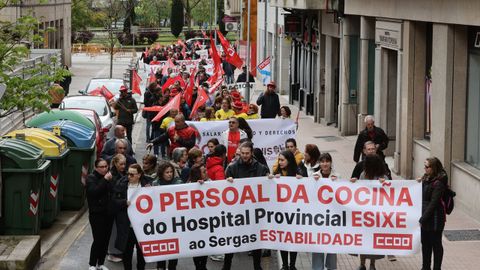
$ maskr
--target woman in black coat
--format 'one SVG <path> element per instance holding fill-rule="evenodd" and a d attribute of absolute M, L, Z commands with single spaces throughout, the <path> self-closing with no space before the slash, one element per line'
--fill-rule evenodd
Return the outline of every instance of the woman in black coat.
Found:
<path fill-rule="evenodd" d="M 297 165 L 294 154 L 288 150 L 284 150 L 279 154 L 278 159 L 278 165 L 274 172 L 274 173 L 277 178 L 281 176 L 291 176 L 299 178 L 308 176 L 306 169 L 303 163 Z M 295 269 L 296 260 L 297 256 L 297 252 L 279 251 L 281 252 L 282 266 L 281 270 Z"/>
<path fill-rule="evenodd" d="M 431 264 L 432 250 L 433 252 L 434 262 L 433 269 L 437 270 L 441 269 L 443 255 L 442 234 L 444 229 L 446 218 L 446 213 L 442 203 L 442 198 L 444 195 L 448 185 L 448 178 L 439 159 L 435 157 L 425 159 L 424 165 L 425 173 L 421 179 L 422 183 L 422 215 L 419 221 L 421 225 L 422 259 L 423 257 L 422 269 L 426 270 L 431 268 Z"/>
<path fill-rule="evenodd" d="M 127 209 L 130 203 L 127 199 L 128 188 L 129 189 L 142 187 L 150 185 L 145 180 L 147 179 L 143 177 L 143 170 L 139 164 L 133 164 L 129 166 L 127 175 L 118 181 L 113 188 L 113 197 L 112 199 L 114 206 L 117 225 L 117 237 L 115 243 L 115 247 L 123 252 L 123 263 L 124 269 L 128 270 L 132 269 L 132 259 L 134 246 L 136 248 L 137 260 L 137 269 L 141 270 L 145 268 L 145 261 L 140 247 L 134 233 L 133 229 L 130 225 L 130 221 L 127 213 Z"/>
<path fill-rule="evenodd" d="M 89 261 L 90 269 L 103 269 L 103 265 L 105 260 L 111 231 L 113 222 L 113 217 L 109 210 L 109 199 L 111 188 L 112 175 L 108 170 L 108 163 L 102 159 L 95 160 L 95 170 L 87 177 L 86 188 L 86 194 L 89 210 L 89 220 L 92 230 L 93 238 L 93 242 L 91 246 L 90 257 Z"/>

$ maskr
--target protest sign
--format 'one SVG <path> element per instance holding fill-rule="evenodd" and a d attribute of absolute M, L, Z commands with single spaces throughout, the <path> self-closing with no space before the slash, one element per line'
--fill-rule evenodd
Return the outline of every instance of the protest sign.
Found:
<path fill-rule="evenodd" d="M 246 120 L 252 130 L 254 147 L 261 149 L 271 169 L 279 153 L 285 149 L 285 142 L 287 139 L 296 137 L 296 125 L 294 121 L 289 119 L 258 119 L 254 120 Z M 228 121 L 219 121 L 195 122 L 187 121 L 188 125 L 197 129 L 200 136 L 197 139 L 196 146 L 206 153 L 208 153 L 207 142 L 213 138 L 220 138 L 222 133 L 223 132 L 228 129 Z"/>
<path fill-rule="evenodd" d="M 180 70 L 182 65 L 185 65 L 186 67 L 187 72 L 192 73 L 194 70 L 198 65 L 201 60 L 178 60 L 176 61 L 177 65 L 176 66 L 172 68 L 174 73 L 178 73 Z M 160 61 L 160 65 L 145 65 L 145 68 L 149 74 L 154 74 L 156 73 L 158 69 L 162 69 L 167 63 L 167 61 Z M 205 60 L 207 64 L 205 67 L 207 74 L 212 75 L 213 73 L 213 60 L 211 59 L 204 59 L 204 62 Z"/>
<path fill-rule="evenodd" d="M 285 177 L 270 179 L 263 177 L 236 179 L 231 183 L 227 181 L 209 181 L 201 185 L 196 183 L 132 189 L 128 189 L 129 206 L 128 213 L 135 234 L 147 262 L 183 257 L 189 257 L 238 252 L 257 249 L 278 249 L 287 251 L 390 255 L 410 255 L 418 251 L 420 240 L 420 227 L 418 221 L 421 215 L 422 199 L 422 185 L 416 181 L 400 180 L 383 182 L 362 179 L 353 184 L 347 180 L 339 180 L 304 178 Z"/>

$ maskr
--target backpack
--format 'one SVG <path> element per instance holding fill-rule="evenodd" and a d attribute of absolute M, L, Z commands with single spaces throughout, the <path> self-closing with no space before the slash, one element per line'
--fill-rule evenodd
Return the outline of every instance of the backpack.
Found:
<path fill-rule="evenodd" d="M 441 200 L 442 202 L 442 204 L 447 215 L 450 215 L 452 212 L 454 208 L 454 198 L 456 195 L 456 193 L 449 187 L 451 186 L 447 186 L 447 188 Z"/>
<path fill-rule="evenodd" d="M 448 184 L 444 193 L 444 194 L 441 199 L 441 203 L 444 209 L 446 215 L 450 215 L 452 212 L 454 208 L 454 198 L 456 195 L 456 194 L 451 188 Z M 437 181 L 441 183 L 440 180 L 437 180 Z"/>

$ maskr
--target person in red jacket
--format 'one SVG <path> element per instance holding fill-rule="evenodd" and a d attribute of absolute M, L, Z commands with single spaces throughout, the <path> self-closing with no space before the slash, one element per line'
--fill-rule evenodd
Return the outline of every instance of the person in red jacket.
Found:
<path fill-rule="evenodd" d="M 174 149 L 178 147 L 185 147 L 188 151 L 195 146 L 196 138 L 199 137 L 198 131 L 194 128 L 186 124 L 185 118 L 182 114 L 178 114 L 174 119 L 175 124 L 169 127 L 166 132 L 154 139 L 147 145 L 147 149 L 151 148 L 154 145 L 170 140 L 169 157 Z"/>
<path fill-rule="evenodd" d="M 215 146 L 213 153 L 209 156 L 206 162 L 207 176 L 208 174 L 209 179 L 214 180 L 223 180 L 225 179 L 224 166 L 226 154 L 226 148 L 224 145 L 218 144 L 220 145 Z"/>

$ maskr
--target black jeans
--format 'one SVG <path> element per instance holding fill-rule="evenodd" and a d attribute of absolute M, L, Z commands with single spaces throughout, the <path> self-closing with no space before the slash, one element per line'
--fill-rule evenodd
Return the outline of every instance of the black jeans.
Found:
<path fill-rule="evenodd" d="M 91 246 L 89 262 L 89 266 L 103 265 L 104 263 L 107 252 L 109 240 L 113 223 L 113 217 L 107 214 L 108 213 L 89 213 L 89 221 L 92 229 L 93 241 Z"/>
<path fill-rule="evenodd" d="M 443 231 L 427 231 L 422 229 L 421 232 L 422 254 L 423 261 L 422 266 L 422 270 L 431 270 L 431 262 L 432 252 L 433 250 L 434 263 L 433 270 L 441 270 L 441 266 L 443 258 L 443 254 L 442 235 Z"/>
<path fill-rule="evenodd" d="M 128 238 L 127 243 L 125 249 L 123 253 L 123 261 L 122 259 L 123 265 L 125 270 L 131 270 L 132 268 L 132 263 L 133 251 L 134 247 L 136 248 L 137 260 L 137 268 L 135 269 L 141 270 L 145 269 L 145 261 L 139 245 L 132 228 L 129 228 Z"/>
<path fill-rule="evenodd" d="M 125 128 L 126 132 L 127 139 L 128 139 L 131 145 L 133 145 L 132 136 L 132 134 L 133 124 L 126 124 L 122 123 L 124 124 L 118 124 L 121 125 Z"/>
<path fill-rule="evenodd" d="M 167 261 L 161 261 L 157 262 L 157 269 L 162 269 L 175 270 L 178 263 L 178 259 L 173 259 L 175 260 L 168 260 L 168 264 L 168 268 L 166 268 L 167 263 L 166 263 Z"/>
<path fill-rule="evenodd" d="M 199 257 L 193 257 L 194 264 L 195 266 L 195 270 L 207 270 L 206 266 L 207 264 L 208 256 L 201 256 Z"/>
<path fill-rule="evenodd" d="M 262 250 L 260 249 L 256 249 L 258 250 L 253 250 L 253 260 L 254 270 L 262 270 L 261 266 L 261 262 Z M 231 268 L 232 261 L 234 253 L 229 253 L 229 254 L 225 254 L 224 264 L 223 266 L 223 270 L 230 270 Z"/>
<path fill-rule="evenodd" d="M 297 252 L 295 252 L 281 251 L 282 267 L 294 267 L 296 262 Z M 288 256 L 290 253 L 290 264 L 288 261 Z"/>

